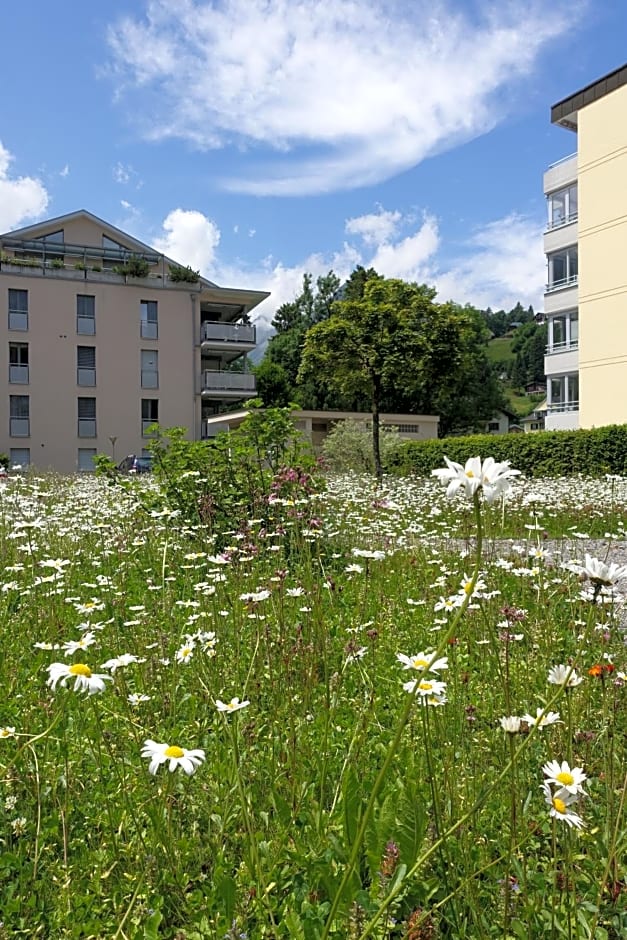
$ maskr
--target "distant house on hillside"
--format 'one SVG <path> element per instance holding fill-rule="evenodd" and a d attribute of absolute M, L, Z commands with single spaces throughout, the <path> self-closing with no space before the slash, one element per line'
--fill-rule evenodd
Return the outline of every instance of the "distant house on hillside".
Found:
<path fill-rule="evenodd" d="M 547 410 L 547 402 L 545 398 L 526 418 L 519 419 L 525 433 L 531 432 L 540 431 L 545 429 L 545 421 Z"/>
<path fill-rule="evenodd" d="M 513 412 L 507 409 L 503 409 L 496 412 L 494 416 L 485 424 L 485 432 L 491 434 L 506 434 L 514 431 L 518 431 L 522 430 L 518 416 Z"/>

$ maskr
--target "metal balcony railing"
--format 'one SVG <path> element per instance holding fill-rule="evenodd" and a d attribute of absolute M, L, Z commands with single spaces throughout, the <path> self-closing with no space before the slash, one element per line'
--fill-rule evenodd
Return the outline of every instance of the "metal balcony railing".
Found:
<path fill-rule="evenodd" d="M 579 409 L 579 401 L 563 402 L 547 403 L 547 413 L 558 413 L 578 411 Z"/>
<path fill-rule="evenodd" d="M 549 282 L 546 286 L 545 293 L 564 288 L 577 285 L 578 281 L 578 274 L 574 274 L 567 277 Z"/>
<path fill-rule="evenodd" d="M 569 342 L 565 341 L 546 345 L 545 352 L 547 355 L 566 352 L 578 349 L 578 340 L 572 340 Z"/>

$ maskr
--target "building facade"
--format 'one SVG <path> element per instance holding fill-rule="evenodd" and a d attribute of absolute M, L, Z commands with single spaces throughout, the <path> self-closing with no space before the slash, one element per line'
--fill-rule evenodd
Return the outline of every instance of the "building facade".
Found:
<path fill-rule="evenodd" d="M 256 335 L 248 314 L 269 294 L 259 291 L 223 288 L 203 278 L 196 278 L 175 262 L 86 211 L 79 211 L 0 236 L 0 341 L 4 350 L 0 367 L 0 451 L 9 454 L 11 466 L 34 466 L 68 472 L 93 469 L 93 456 L 103 452 L 118 460 L 130 453 L 143 454 L 148 442 L 150 424 L 187 427 L 190 439 L 206 437 L 206 422 L 230 402 L 255 397 L 254 377 L 247 369 L 247 354 L 255 348 Z"/>
<path fill-rule="evenodd" d="M 293 410 L 291 414 L 295 429 L 313 446 L 314 450 L 319 451 L 325 439 L 336 424 L 345 421 L 351 421 L 370 431 L 372 427 L 372 413 L 312 410 Z M 395 430 L 401 438 L 408 440 L 423 440 L 438 438 L 439 416 L 408 414 L 387 414 L 380 414 L 380 426 L 382 430 Z M 240 426 L 249 413 L 246 409 L 219 416 L 206 420 L 207 437 L 214 437 L 221 433 L 233 430 Z"/>
<path fill-rule="evenodd" d="M 546 429 L 586 428 L 627 422 L 627 266 L 624 261 L 627 247 L 627 66 L 623 66 L 560 102 L 551 109 L 551 122 L 577 133 L 577 152 L 550 167 L 543 178 L 548 207 L 548 225 L 544 240 L 548 271 L 545 306 L 549 329 L 545 368 L 547 379 Z"/>

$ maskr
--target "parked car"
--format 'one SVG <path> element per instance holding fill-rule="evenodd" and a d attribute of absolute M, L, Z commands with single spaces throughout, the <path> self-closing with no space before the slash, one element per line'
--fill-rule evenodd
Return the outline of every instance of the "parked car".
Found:
<path fill-rule="evenodd" d="M 127 455 L 117 466 L 118 473 L 131 474 L 147 473 L 152 471 L 152 464 L 153 458 L 150 456 Z"/>

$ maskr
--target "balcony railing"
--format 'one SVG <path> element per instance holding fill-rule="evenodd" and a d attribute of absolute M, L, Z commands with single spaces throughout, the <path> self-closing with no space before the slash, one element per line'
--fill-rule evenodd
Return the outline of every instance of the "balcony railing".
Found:
<path fill-rule="evenodd" d="M 577 151 L 561 158 L 558 160 L 550 164 L 548 168 L 549 170 L 562 164 L 572 159 L 577 156 Z"/>
<path fill-rule="evenodd" d="M 244 393 L 254 393 L 256 388 L 254 375 L 250 373 L 242 373 L 214 370 L 205 370 L 202 374 L 202 383 L 201 387 L 203 392 L 210 391 L 241 392 Z"/>
<path fill-rule="evenodd" d="M 571 402 L 565 402 L 547 403 L 547 413 L 558 413 L 578 411 L 579 409 L 579 400 Z"/>
<path fill-rule="evenodd" d="M 578 212 L 574 212 L 569 215 L 562 218 L 551 221 L 548 222 L 546 231 L 551 231 L 565 226 L 577 221 L 578 219 Z"/>
<path fill-rule="evenodd" d="M 219 322 L 205 321 L 201 327 L 201 342 L 232 342 L 248 344 L 256 344 L 256 329 L 253 325 L 242 323 L 223 323 Z"/>
<path fill-rule="evenodd" d="M 203 419 L 201 425 L 201 439 L 205 440 L 215 438 L 219 433 L 228 432 L 229 430 L 229 425 L 225 422 L 213 422 Z"/>
<path fill-rule="evenodd" d="M 578 274 L 573 274 L 573 275 L 550 282 L 546 285 L 545 294 L 563 288 L 577 285 L 578 281 Z"/>
<path fill-rule="evenodd" d="M 565 341 L 546 345 L 545 352 L 547 355 L 566 352 L 578 349 L 578 340 L 572 340 L 569 342 Z"/>

